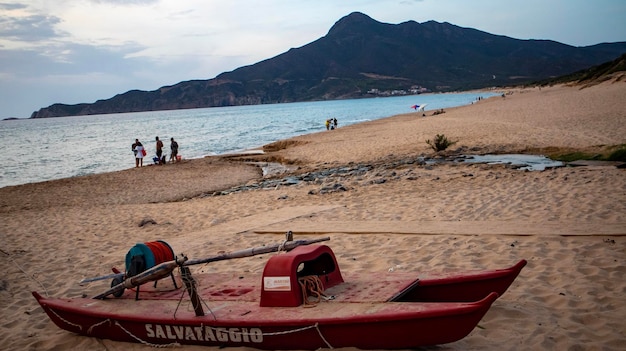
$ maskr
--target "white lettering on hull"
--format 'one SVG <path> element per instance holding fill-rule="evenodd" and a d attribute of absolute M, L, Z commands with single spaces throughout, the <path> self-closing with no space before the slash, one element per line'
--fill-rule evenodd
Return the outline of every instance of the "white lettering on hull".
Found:
<path fill-rule="evenodd" d="M 145 329 L 147 337 L 152 338 L 183 341 L 198 341 L 221 342 L 246 343 L 259 343 L 263 342 L 263 334 L 260 328 L 239 328 L 235 327 L 229 328 L 216 328 L 208 326 L 181 326 L 153 324 L 145 324 Z"/>

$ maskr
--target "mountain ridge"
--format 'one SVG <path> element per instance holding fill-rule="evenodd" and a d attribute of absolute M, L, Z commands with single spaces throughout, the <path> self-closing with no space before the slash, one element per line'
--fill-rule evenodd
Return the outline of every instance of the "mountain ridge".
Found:
<path fill-rule="evenodd" d="M 397 24 L 381 23 L 360 12 L 354 12 L 338 20 L 323 37 L 298 48 L 292 48 L 276 56 L 220 74 L 211 79 L 185 81 L 151 91 L 133 90 L 91 103 L 70 105 L 54 104 L 34 112 L 30 118 L 35 118 L 228 106 L 370 97 L 377 92 L 410 90 L 440 92 L 512 85 L 540 80 L 567 74 L 612 60 L 626 51 L 626 42 L 604 43 L 583 47 L 575 47 L 549 40 L 523 40 L 492 34 L 472 28 L 464 28 L 445 22 L 430 21 L 419 23 L 411 20 Z"/>

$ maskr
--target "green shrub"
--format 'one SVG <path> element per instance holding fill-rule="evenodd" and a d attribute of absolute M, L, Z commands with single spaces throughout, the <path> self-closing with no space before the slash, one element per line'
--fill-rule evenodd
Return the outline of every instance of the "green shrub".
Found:
<path fill-rule="evenodd" d="M 429 140 L 426 140 L 426 142 L 433 150 L 437 152 L 445 150 L 450 146 L 455 144 L 458 141 L 452 141 L 448 139 L 445 135 L 441 134 L 437 134 L 433 141 Z"/>
<path fill-rule="evenodd" d="M 610 161 L 626 161 L 626 147 L 622 147 L 622 148 L 616 150 L 611 153 L 607 158 Z"/>
<path fill-rule="evenodd" d="M 565 162 L 571 162 L 579 160 L 592 160 L 597 159 L 602 156 L 595 154 L 580 152 L 571 152 L 573 153 L 558 154 L 554 155 L 550 155 L 550 158 L 554 160 Z"/>
<path fill-rule="evenodd" d="M 609 146 L 603 145 L 598 145 L 595 151 L 571 151 L 554 148 L 556 150 L 549 151 L 538 149 L 539 153 L 545 154 L 554 160 L 565 162 L 571 162 L 579 160 L 590 160 L 613 161 L 622 161 L 626 162 L 626 144 L 619 145 L 613 145 Z"/>

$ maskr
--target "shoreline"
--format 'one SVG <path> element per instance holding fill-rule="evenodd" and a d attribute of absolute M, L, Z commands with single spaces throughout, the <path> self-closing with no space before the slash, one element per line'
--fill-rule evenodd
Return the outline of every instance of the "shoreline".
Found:
<path fill-rule="evenodd" d="M 297 239 L 327 236 L 343 272 L 413 272 L 485 269 L 507 266 L 524 258 L 529 263 L 504 296 L 497 300 L 475 330 L 461 341 L 436 347 L 441 350 L 593 349 L 620 350 L 626 340 L 622 319 L 626 316 L 626 272 L 622 266 L 626 249 L 626 171 L 608 164 L 556 168 L 538 172 L 517 170 L 503 165 L 457 164 L 428 165 L 418 161 L 422 155 L 433 156 L 425 140 L 441 133 L 459 142 L 451 148 L 479 152 L 500 152 L 550 148 L 596 150 L 601 145 L 626 144 L 626 83 L 608 82 L 589 88 L 560 86 L 516 92 L 504 98 L 493 98 L 424 118 L 406 114 L 282 140 L 265 146 L 264 155 L 242 155 L 231 159 L 209 157 L 161 167 L 152 167 L 0 188 L 0 262 L 4 275 L 0 280 L 0 309 L 5 318 L 0 329 L 0 340 L 5 350 L 48 350 L 71 349 L 144 351 L 152 347 L 78 336 L 55 327 L 32 297 L 31 290 L 54 297 L 93 296 L 107 289 L 110 281 L 78 286 L 79 279 L 107 274 L 112 267 L 124 268 L 124 256 L 135 243 L 165 239 L 175 251 L 193 258 L 280 242 L 289 229 Z M 268 254 L 254 258 L 217 262 L 197 268 L 204 272 L 261 273 Z M 294 169 L 284 177 L 264 177 L 259 167 L 244 162 L 280 162 Z M 184 349 L 203 351 L 209 348 L 191 346 Z M 155 223 L 139 225 L 148 218 Z M 242 347 L 233 350 L 246 351 L 254 349 Z"/>
<path fill-rule="evenodd" d="M 52 177 L 63 176 L 66 178 L 71 178 L 84 175 L 86 174 L 77 174 L 72 176 L 70 173 L 79 173 L 78 169 L 96 167 L 92 169 L 95 170 L 102 171 L 100 173 L 88 174 L 87 175 L 91 175 L 110 172 L 115 172 L 133 168 L 132 166 L 128 166 L 128 163 L 116 164 L 113 169 L 108 168 L 104 171 L 98 166 L 102 160 L 94 160 L 92 164 L 75 164 L 74 167 L 68 167 L 61 165 L 56 167 L 66 167 L 69 173 L 55 174 L 49 174 L 43 170 L 46 178 Z M 208 157 L 228 157 L 233 154 L 242 154 L 256 152 L 255 150 L 262 150 L 267 143 L 274 143 L 283 139 L 278 139 L 270 141 L 266 143 L 261 143 L 262 140 L 258 140 L 261 144 L 254 144 L 250 146 L 250 148 L 239 149 L 235 151 L 229 151 L 222 153 L 215 153 L 206 151 L 200 154 L 197 154 L 193 152 L 185 155 L 187 160 L 193 160 Z M 12 169 L 12 173 L 5 179 L 9 185 L 5 185 L 3 186 L 22 185 L 13 183 L 19 179 L 14 178 L 12 174 L 19 172 L 20 167 L 8 166 Z M 30 183 L 52 180 L 64 179 L 65 178 L 43 179 L 38 179 L 30 173 L 26 181 Z M 152 166 L 152 154 L 144 158 L 145 166 Z M 320 123 L 319 128 L 314 131 L 309 131 L 304 133 L 317 133 L 323 131 L 323 124 Z M 381 118 L 388 118 L 392 114 L 388 114 Z M 197 152 L 196 147 L 192 147 L 192 149 Z M 64 117 L 54 117 L 56 118 L 67 119 Z M 456 95 L 461 94 L 457 92 L 458 93 L 452 93 Z M 56 146 L 52 145 L 50 147 L 54 148 Z M 82 116 L 86 118 L 91 116 Z M 303 128 L 307 130 L 311 128 Z M 303 136 L 307 134 L 299 134 Z M 469 94 L 467 93 L 461 93 L 462 94 Z M 72 169 L 75 171 L 70 171 Z"/>

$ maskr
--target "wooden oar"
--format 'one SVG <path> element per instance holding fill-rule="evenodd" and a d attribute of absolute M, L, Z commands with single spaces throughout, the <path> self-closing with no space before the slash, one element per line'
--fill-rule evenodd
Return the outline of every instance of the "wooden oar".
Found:
<path fill-rule="evenodd" d="M 170 274 L 178 266 L 187 266 L 201 264 L 230 259 L 248 257 L 266 253 L 275 252 L 281 250 L 289 251 L 296 247 L 320 242 L 330 240 L 329 236 L 323 238 L 307 240 L 287 241 L 281 244 L 251 248 L 201 259 L 189 260 L 184 256 L 175 260 L 162 263 L 143 272 L 127 279 L 103 293 L 92 298 L 97 299 L 102 299 L 109 295 L 119 293 L 128 288 L 133 288 L 151 281 L 155 281 L 165 277 Z"/>
<path fill-rule="evenodd" d="M 296 247 L 330 240 L 330 237 L 307 240 L 287 241 L 285 243 L 258 247 L 222 254 L 211 257 L 186 261 L 183 265 L 187 266 L 200 264 L 213 262 L 223 260 L 238 258 L 248 257 L 266 253 L 275 252 L 281 250 L 289 251 Z"/>

